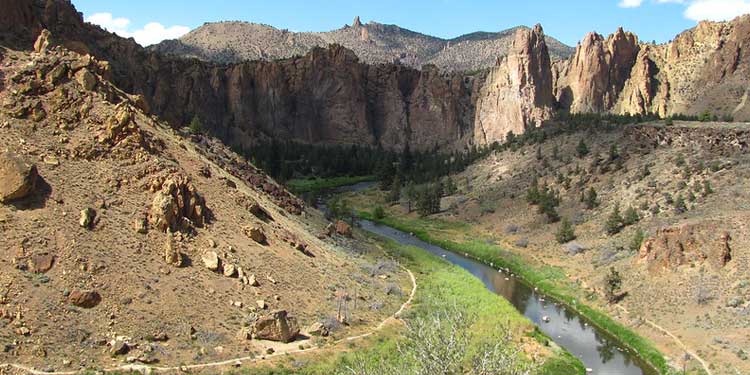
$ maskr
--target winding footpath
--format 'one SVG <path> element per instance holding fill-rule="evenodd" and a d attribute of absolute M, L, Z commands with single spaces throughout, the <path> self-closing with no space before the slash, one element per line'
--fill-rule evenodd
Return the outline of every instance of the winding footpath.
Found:
<path fill-rule="evenodd" d="M 122 371 L 129 372 L 137 372 L 145 374 L 194 370 L 226 366 L 238 366 L 244 363 L 260 363 L 278 357 L 295 354 L 308 353 L 330 349 L 331 345 L 324 347 L 313 347 L 306 349 L 297 349 L 280 352 L 260 357 L 252 356 L 240 357 L 221 361 L 168 367 L 162 367 L 137 364 L 130 364 L 101 370 L 107 373 Z M 354 336 L 343 338 L 334 342 L 332 346 L 338 345 L 342 343 L 357 341 L 371 336 L 380 331 L 391 323 L 401 321 L 400 317 L 411 305 L 417 290 L 417 284 L 416 279 L 412 271 L 405 267 L 400 267 L 408 273 L 412 285 L 412 289 L 408 298 L 400 307 L 398 311 L 381 322 L 372 330 L 366 333 Z M 47 372 L 38 370 L 19 364 L 10 363 L 0 364 L 0 370 L 7 369 L 15 369 L 31 375 L 76 375 L 81 373 L 86 370 Z M 295 343 L 302 344 L 311 340 L 309 339 Z"/>

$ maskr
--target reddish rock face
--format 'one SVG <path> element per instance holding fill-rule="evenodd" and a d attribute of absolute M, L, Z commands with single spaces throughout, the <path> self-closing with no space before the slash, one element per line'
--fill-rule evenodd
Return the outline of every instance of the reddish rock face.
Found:
<path fill-rule="evenodd" d="M 575 113 L 604 112 L 612 108 L 617 101 L 619 95 L 630 75 L 640 48 L 637 37 L 633 33 L 625 32 L 621 28 L 605 39 L 601 34 L 589 33 L 577 47 L 574 55 L 565 67 L 561 75 L 561 80 L 556 88 L 556 96 L 562 106 Z"/>
<path fill-rule="evenodd" d="M 531 30 L 518 29 L 513 44 L 506 59 L 502 60 L 490 73 L 480 93 L 480 98 L 477 103 L 474 133 L 476 144 L 490 144 L 495 141 L 504 140 L 508 133 L 522 134 L 528 126 L 540 126 L 543 121 L 552 117 L 555 100 L 552 94 L 552 78 L 551 63 L 542 28 L 539 24 Z"/>
<path fill-rule="evenodd" d="M 643 244 L 640 250 L 640 261 L 653 270 L 674 269 L 685 264 L 706 262 L 718 268 L 724 267 L 732 259 L 730 243 L 731 237 L 729 233 L 720 231 L 714 223 L 707 225 L 684 225 L 679 227 L 665 228 L 658 230 L 655 237 L 647 239 Z"/>

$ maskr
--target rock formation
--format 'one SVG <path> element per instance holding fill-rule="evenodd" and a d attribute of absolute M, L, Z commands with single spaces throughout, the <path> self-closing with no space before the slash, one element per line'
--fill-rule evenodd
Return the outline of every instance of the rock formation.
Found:
<path fill-rule="evenodd" d="M 600 34 L 589 33 L 577 47 L 574 55 L 563 68 L 556 86 L 556 97 L 562 106 L 576 113 L 605 112 L 612 108 L 617 101 L 618 97 L 630 75 L 640 48 L 637 37 L 633 33 L 625 32 L 621 28 L 605 39 Z"/>
<path fill-rule="evenodd" d="M 731 237 L 729 233 L 718 230 L 719 224 L 711 224 L 701 225 L 688 224 L 678 227 L 662 228 L 657 231 L 655 237 L 647 239 L 640 248 L 640 261 L 645 263 L 653 270 L 668 269 L 674 269 L 685 264 L 706 262 L 717 268 L 724 267 L 732 258 L 732 251 L 730 245 Z"/>
<path fill-rule="evenodd" d="M 507 58 L 491 71 L 480 93 L 477 105 L 474 133 L 478 144 L 488 144 L 494 141 L 503 140 L 508 133 L 522 134 L 528 126 L 540 126 L 543 121 L 553 116 L 554 100 L 552 93 L 552 80 L 551 65 L 542 27 L 537 24 L 533 30 L 518 30 Z"/>
<path fill-rule="evenodd" d="M 295 318 L 289 317 L 287 311 L 282 310 L 272 311 L 269 315 L 260 318 L 254 323 L 253 330 L 253 336 L 258 339 L 283 342 L 287 343 L 293 341 L 300 332 L 299 327 Z"/>

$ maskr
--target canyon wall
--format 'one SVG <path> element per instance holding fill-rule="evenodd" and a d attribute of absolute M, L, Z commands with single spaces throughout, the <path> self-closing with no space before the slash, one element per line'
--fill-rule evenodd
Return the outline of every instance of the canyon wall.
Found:
<path fill-rule="evenodd" d="M 570 60 L 551 63 L 542 28 L 518 29 L 507 55 L 488 71 L 477 74 L 445 73 L 430 65 L 415 69 L 398 64 L 365 65 L 352 51 L 337 45 L 315 49 L 304 56 L 274 61 L 251 61 L 225 65 L 191 59 L 168 57 L 142 48 L 131 39 L 124 39 L 85 22 L 68 0 L 9 0 L 0 4 L 0 43 L 15 48 L 29 48 L 43 28 L 51 30 L 54 42 L 110 62 L 114 83 L 133 94 L 141 94 L 150 111 L 177 126 L 187 125 L 194 116 L 199 116 L 206 127 L 229 143 L 245 147 L 262 138 L 292 139 L 309 143 L 377 145 L 398 150 L 409 144 L 412 149 L 449 151 L 503 140 L 509 132 L 520 133 L 553 117 L 556 111 L 614 113 L 697 114 L 707 110 L 716 115 L 732 116 L 738 120 L 750 120 L 750 108 L 746 105 L 750 81 L 750 15 L 724 23 L 704 22 L 680 35 L 671 43 L 660 45 L 640 43 L 635 35 L 620 29 L 607 38 L 591 32 L 579 44 Z"/>

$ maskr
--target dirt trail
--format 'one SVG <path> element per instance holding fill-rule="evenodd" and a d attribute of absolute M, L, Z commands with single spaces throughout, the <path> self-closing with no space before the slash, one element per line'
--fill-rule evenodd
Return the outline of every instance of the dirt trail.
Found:
<path fill-rule="evenodd" d="M 699 362 L 705 371 L 709 375 L 713 375 L 707 362 L 699 356 L 698 357 L 697 353 L 689 349 L 679 338 L 669 331 L 655 323 L 647 319 L 643 319 L 645 323 L 654 328 L 673 339 L 684 351 Z M 625 307 L 621 306 L 616 306 L 621 310 L 627 314 L 630 315 L 629 311 Z"/>
<path fill-rule="evenodd" d="M 132 371 L 148 374 L 162 372 L 194 370 L 225 366 L 238 366 L 244 363 L 258 363 L 282 356 L 319 351 L 325 349 L 329 349 L 332 347 L 313 347 L 306 349 L 297 349 L 280 352 L 260 357 L 252 356 L 248 356 L 213 362 L 169 367 L 162 367 L 134 364 L 125 365 L 111 368 L 104 369 L 103 372 Z M 333 343 L 333 346 L 346 342 L 356 341 L 373 335 L 384 328 L 388 325 L 395 322 L 400 321 L 400 317 L 406 309 L 410 307 L 417 290 L 417 284 L 416 279 L 412 271 L 402 266 L 409 276 L 412 284 L 412 289 L 408 298 L 395 313 L 381 322 L 372 330 L 366 333 L 360 335 L 343 338 Z M 84 369 L 73 371 L 65 371 L 47 372 L 33 369 L 20 364 L 6 363 L 0 365 L 0 369 L 15 369 L 33 375 L 74 375 L 82 373 Z M 310 339 L 295 342 L 295 344 L 303 344 L 310 341 Z"/>

